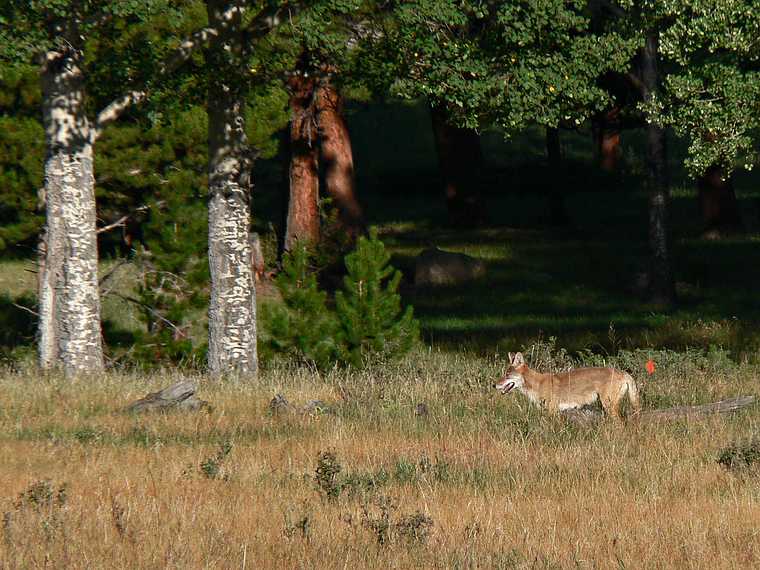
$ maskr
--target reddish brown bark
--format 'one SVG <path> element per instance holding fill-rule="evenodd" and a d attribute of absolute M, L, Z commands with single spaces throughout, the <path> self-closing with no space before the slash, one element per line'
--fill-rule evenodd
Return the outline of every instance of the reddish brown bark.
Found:
<path fill-rule="evenodd" d="M 737 231 L 742 226 L 732 178 L 725 176 L 724 170 L 717 166 L 712 166 L 707 171 L 697 182 L 700 203 L 706 234 L 713 236 Z"/>
<path fill-rule="evenodd" d="M 445 193 L 450 223 L 457 225 L 478 225 L 485 220 L 485 209 L 478 185 L 483 166 L 483 158 L 479 136 L 475 130 L 457 127 L 449 124 L 446 109 L 433 106 L 431 112 L 433 131 Z"/>
<path fill-rule="evenodd" d="M 621 140 L 620 134 L 621 130 L 619 119 L 620 108 L 615 107 L 600 114 L 594 119 L 593 132 L 596 155 L 601 168 L 609 172 L 613 172 L 617 171 L 620 158 L 622 153 L 620 144 Z"/>
<path fill-rule="evenodd" d="M 317 90 L 316 101 L 317 118 L 320 138 L 320 159 L 324 175 L 325 189 L 338 211 L 341 226 L 350 236 L 355 237 L 365 231 L 364 214 L 355 194 L 355 180 L 352 147 L 347 124 L 343 112 L 343 99 L 332 83 L 327 79 L 321 82 Z"/>
<path fill-rule="evenodd" d="M 319 190 L 317 132 L 315 109 L 315 80 L 306 73 L 296 72 L 289 78 L 291 119 L 290 126 L 290 144 L 291 156 L 289 170 L 289 193 L 284 244 L 284 250 L 289 250 L 299 241 L 315 243 L 319 240 L 320 233 L 318 204 Z"/>

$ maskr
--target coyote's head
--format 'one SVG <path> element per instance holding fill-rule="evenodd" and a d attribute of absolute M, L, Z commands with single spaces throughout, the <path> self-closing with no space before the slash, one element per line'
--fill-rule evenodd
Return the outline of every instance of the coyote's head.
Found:
<path fill-rule="evenodd" d="M 524 383 L 524 379 L 523 374 L 526 367 L 523 355 L 519 352 L 515 354 L 509 353 L 509 365 L 504 376 L 493 386 L 503 394 L 507 394 L 516 388 L 521 388 Z"/>

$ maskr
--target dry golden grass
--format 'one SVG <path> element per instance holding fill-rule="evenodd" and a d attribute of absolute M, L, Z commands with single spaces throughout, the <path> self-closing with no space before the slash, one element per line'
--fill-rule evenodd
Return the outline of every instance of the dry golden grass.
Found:
<path fill-rule="evenodd" d="M 757 433 L 759 414 L 754 408 L 730 418 L 646 425 L 604 422 L 582 428 L 536 412 L 517 396 L 500 397 L 489 388 L 501 367 L 495 359 L 427 352 L 392 367 L 319 376 L 305 369 L 281 367 L 263 372 L 258 382 L 213 384 L 200 377 L 200 396 L 214 404 L 211 412 L 131 416 L 118 411 L 127 403 L 178 378 L 178 372 L 157 375 L 115 374 L 68 383 L 57 377 L 38 378 L 32 373 L 5 373 L 0 376 L 0 513 L 4 513 L 0 541 L 0 568 L 612 568 L 750 568 L 760 566 L 760 475 L 756 470 L 728 471 L 715 461 L 720 449 Z M 661 374 L 644 387 L 645 399 L 689 402 L 758 392 L 757 367 L 736 365 L 722 375 L 708 361 L 671 370 L 690 370 L 688 376 Z M 328 500 L 315 483 L 317 461 L 323 451 L 331 451 L 342 469 L 333 485 L 337 498 Z M 332 406 L 332 412 L 271 414 L 267 403 L 278 391 L 298 406 L 316 398 Z M 220 446 L 230 442 L 231 453 L 217 462 Z M 417 416 L 415 406 L 424 401 L 429 413 Z"/>

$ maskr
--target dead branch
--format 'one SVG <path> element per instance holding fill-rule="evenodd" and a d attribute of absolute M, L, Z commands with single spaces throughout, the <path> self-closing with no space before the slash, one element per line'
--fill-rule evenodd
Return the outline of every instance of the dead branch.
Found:
<path fill-rule="evenodd" d="M 124 223 L 129 219 L 129 215 L 124 215 L 116 221 L 112 223 L 97 229 L 96 233 L 99 234 L 107 232 L 118 227 L 122 227 L 126 224 Z"/>
<path fill-rule="evenodd" d="M 126 301 L 136 304 L 149 312 L 149 313 L 168 326 L 173 329 L 177 338 L 186 338 L 186 332 L 182 330 L 182 329 L 159 313 L 156 309 L 139 300 L 110 290 L 108 294 L 113 295 Z"/>
<path fill-rule="evenodd" d="M 15 307 L 19 309 L 29 313 L 36 317 L 39 317 L 39 313 L 29 308 L 19 304 L 12 302 L 11 304 Z"/>
<path fill-rule="evenodd" d="M 749 406 L 755 401 L 755 396 L 741 396 L 707 404 L 690 406 L 680 406 L 657 410 L 651 410 L 642 412 L 639 416 L 641 420 L 649 420 L 693 418 L 697 418 L 715 414 L 731 413 Z"/>
<path fill-rule="evenodd" d="M 755 402 L 755 396 L 740 396 L 702 405 L 680 406 L 655 410 L 647 410 L 633 416 L 629 416 L 629 420 L 640 422 L 685 419 L 701 419 L 711 415 L 731 413 L 746 408 Z M 562 411 L 562 416 L 572 422 L 582 424 L 593 422 L 603 417 L 603 413 L 598 410 L 585 408 Z"/>

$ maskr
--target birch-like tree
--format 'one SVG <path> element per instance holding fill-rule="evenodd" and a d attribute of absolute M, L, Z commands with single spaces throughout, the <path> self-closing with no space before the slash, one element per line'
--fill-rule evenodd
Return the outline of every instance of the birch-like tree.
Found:
<path fill-rule="evenodd" d="M 38 303 L 39 307 L 38 343 L 39 366 L 44 370 L 59 366 L 68 374 L 97 371 L 103 368 L 94 183 L 93 147 L 105 127 L 132 105 L 145 99 L 148 93 L 145 84 L 127 89 L 97 111 L 92 113 L 92 101 L 88 96 L 88 72 L 95 63 L 86 58 L 102 32 L 111 30 L 116 20 L 138 21 L 150 17 L 167 4 L 162 0 L 135 2 L 72 0 L 7 1 L 0 10 L 0 55 L 6 61 L 24 62 L 35 60 L 39 63 L 42 94 L 42 111 L 46 140 L 44 175 L 45 226 L 39 243 Z M 179 43 L 165 62 L 156 68 L 158 76 L 169 73 L 215 32 L 207 28 Z"/>
<path fill-rule="evenodd" d="M 208 110 L 209 114 L 209 263 L 211 275 L 211 295 L 209 311 L 209 371 L 214 377 L 228 374 L 255 375 L 257 369 L 255 288 L 250 262 L 249 230 L 251 217 L 250 196 L 252 161 L 245 134 L 245 101 L 247 84 L 259 76 L 264 78 L 283 68 L 283 59 L 291 58 L 291 67 L 303 49 L 339 40 L 343 36 L 331 28 L 332 16 L 350 11 L 352 0 L 318 0 L 307 2 L 247 2 L 243 0 L 206 0 L 209 26 L 220 31 L 207 52 L 209 72 Z M 281 21 L 288 21 L 288 29 L 279 37 L 273 37 Z M 299 117 L 300 122 L 290 128 L 302 131 L 308 119 Z M 269 45 L 259 45 L 265 37 Z M 296 238 L 286 235 L 286 243 Z"/>
<path fill-rule="evenodd" d="M 209 372 L 214 376 L 232 373 L 247 375 L 256 373 L 258 364 L 256 346 L 256 303 L 249 237 L 251 221 L 250 194 L 252 161 L 245 132 L 245 117 L 248 45 L 250 41 L 243 26 L 247 3 L 239 0 L 207 0 L 208 23 L 222 32 L 212 41 L 207 53 L 206 62 L 209 70 L 214 70 L 208 81 L 209 149 L 209 226 L 208 251 L 211 280 L 211 293 L 209 309 L 209 341 L 208 360 Z M 258 16 L 261 20 L 276 17 L 263 12 Z"/>

